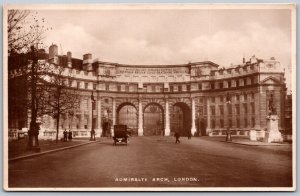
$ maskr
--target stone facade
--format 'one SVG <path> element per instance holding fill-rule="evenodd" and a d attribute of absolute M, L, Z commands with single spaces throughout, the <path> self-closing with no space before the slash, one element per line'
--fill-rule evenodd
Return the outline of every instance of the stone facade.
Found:
<path fill-rule="evenodd" d="M 80 108 L 74 108 L 74 116 L 63 115 L 61 123 L 61 132 L 65 129 L 71 129 L 76 137 L 89 137 L 93 122 L 98 137 L 103 134 L 103 122 L 110 122 L 113 126 L 121 121 L 119 113 L 123 107 L 130 106 L 131 118 L 135 118 L 136 126 L 130 127 L 133 133 L 140 136 L 144 135 L 145 121 L 150 122 L 156 115 L 161 114 L 157 123 L 157 127 L 164 127 L 160 134 L 166 136 L 172 135 L 181 122 L 183 136 L 190 132 L 194 135 L 224 135 L 227 128 L 231 129 L 232 133 L 238 135 L 248 135 L 250 130 L 263 130 L 267 127 L 266 116 L 268 116 L 268 98 L 272 93 L 279 120 L 279 130 L 284 130 L 284 102 L 286 91 L 284 73 L 280 63 L 273 58 L 266 60 L 259 59 L 253 56 L 250 60 L 239 65 L 223 68 L 213 62 L 207 61 L 176 65 L 131 65 L 103 62 L 97 59 L 93 60 L 91 54 L 84 55 L 83 60 L 76 59 L 72 60 L 70 51 L 67 56 L 60 57 L 55 53 L 46 61 L 54 66 L 65 66 L 63 74 L 69 87 L 77 90 L 81 97 Z M 44 116 L 40 137 L 55 137 L 55 121 L 48 116 Z M 19 77 L 18 68 L 9 72 L 9 79 Z M 149 110 L 154 115 L 149 119 L 145 119 L 147 107 L 157 106 Z M 14 128 L 19 119 L 10 119 L 10 128 Z M 92 112 L 92 104 L 91 97 L 92 91 L 96 101 Z M 60 58 L 67 58 L 65 65 L 60 62 Z M 71 63 L 76 61 L 76 67 Z M 112 134 L 112 131 L 106 134 Z"/>

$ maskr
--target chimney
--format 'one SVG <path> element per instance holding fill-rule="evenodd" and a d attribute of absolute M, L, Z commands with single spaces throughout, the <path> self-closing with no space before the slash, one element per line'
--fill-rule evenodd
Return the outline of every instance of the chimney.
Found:
<path fill-rule="evenodd" d="M 53 44 L 49 47 L 49 60 L 51 63 L 58 64 L 58 49 L 57 45 Z"/>
<path fill-rule="evenodd" d="M 243 64 L 245 64 L 245 57 L 243 57 Z"/>
<path fill-rule="evenodd" d="M 67 53 L 67 66 L 71 68 L 72 66 L 72 54 L 69 50 Z"/>
<path fill-rule="evenodd" d="M 85 70 L 92 71 L 92 54 L 88 53 L 89 54 L 84 54 L 83 57 L 83 69 Z"/>
<path fill-rule="evenodd" d="M 58 55 L 58 49 L 57 45 L 53 44 L 49 47 L 49 59 L 51 59 Z"/>

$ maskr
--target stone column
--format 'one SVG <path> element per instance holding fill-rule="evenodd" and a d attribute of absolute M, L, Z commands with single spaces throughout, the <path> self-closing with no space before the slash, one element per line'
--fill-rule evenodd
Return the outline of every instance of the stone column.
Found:
<path fill-rule="evenodd" d="M 196 127 L 195 122 L 196 118 L 195 109 L 195 99 L 193 98 L 191 99 L 192 105 L 192 118 L 191 133 L 193 137 L 196 132 Z"/>
<path fill-rule="evenodd" d="M 142 102 L 139 98 L 139 104 L 138 111 L 139 109 L 138 114 L 138 136 L 143 136 L 143 115 L 142 106 Z"/>
<path fill-rule="evenodd" d="M 92 109 L 93 111 L 92 104 L 92 100 L 90 99 L 87 101 L 89 102 L 88 113 L 89 114 L 88 117 L 88 126 L 89 132 L 91 130 L 92 126 L 92 118 L 93 120 L 92 111 L 93 113 Z"/>
<path fill-rule="evenodd" d="M 165 101 L 165 126 L 164 135 L 166 136 L 170 136 L 170 124 L 169 109 L 169 103 L 167 98 Z"/>
<path fill-rule="evenodd" d="M 102 118 L 101 113 L 102 115 L 101 108 L 101 97 L 98 101 L 97 117 L 98 119 L 98 133 L 96 133 L 96 137 L 98 134 L 100 138 L 102 134 Z"/>
<path fill-rule="evenodd" d="M 112 121 L 111 132 L 111 136 L 114 136 L 114 132 L 113 129 L 114 131 L 114 126 L 116 123 L 116 105 L 115 98 L 113 98 L 112 101 Z"/>
<path fill-rule="evenodd" d="M 80 124 L 79 128 L 82 129 L 84 129 L 84 113 L 85 112 L 81 111 L 80 118 Z"/>
<path fill-rule="evenodd" d="M 211 117 L 210 102 L 210 97 L 205 98 L 207 99 L 207 123 L 206 134 L 210 136 L 212 136 L 211 129 Z"/>

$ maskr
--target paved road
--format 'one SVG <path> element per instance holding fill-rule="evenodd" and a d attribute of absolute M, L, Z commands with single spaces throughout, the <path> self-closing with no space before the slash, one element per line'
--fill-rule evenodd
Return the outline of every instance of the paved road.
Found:
<path fill-rule="evenodd" d="M 173 137 L 132 137 L 128 146 L 123 145 L 113 146 L 111 140 L 103 138 L 101 142 L 38 157 L 14 162 L 9 164 L 9 187 L 141 187 L 234 187 L 283 187 L 292 186 L 292 158 L 290 146 L 275 146 L 271 147 L 246 146 L 210 140 L 205 138 L 192 138 L 190 141 L 185 138 L 181 138 L 181 144 L 175 144 Z"/>

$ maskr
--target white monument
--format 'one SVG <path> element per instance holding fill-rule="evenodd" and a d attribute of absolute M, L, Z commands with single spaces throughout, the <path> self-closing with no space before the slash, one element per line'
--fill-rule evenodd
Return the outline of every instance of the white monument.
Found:
<path fill-rule="evenodd" d="M 283 139 L 278 127 L 278 121 L 279 119 L 277 115 L 276 114 L 272 114 L 267 117 L 267 129 L 265 137 L 265 141 L 269 143 L 274 142 L 282 142 L 283 140 Z"/>
<path fill-rule="evenodd" d="M 273 94 L 271 94 L 269 101 L 269 114 L 267 117 L 267 130 L 265 134 L 265 142 L 271 143 L 272 142 L 282 142 L 283 140 L 283 139 L 278 127 L 278 122 L 279 118 L 277 114 L 276 115 L 276 110 L 274 106 Z"/>

